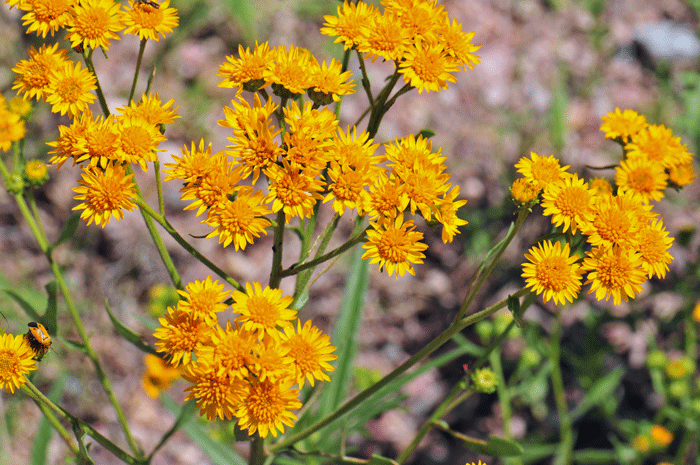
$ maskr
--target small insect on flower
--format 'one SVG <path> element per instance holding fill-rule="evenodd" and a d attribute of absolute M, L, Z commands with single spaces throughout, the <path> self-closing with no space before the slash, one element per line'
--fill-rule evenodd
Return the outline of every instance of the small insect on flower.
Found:
<path fill-rule="evenodd" d="M 24 336 L 25 339 L 34 353 L 35 355 L 35 360 L 39 361 L 49 351 L 51 344 L 51 338 L 46 329 L 41 323 L 31 322 L 28 325 L 28 331 Z"/>
<path fill-rule="evenodd" d="M 158 9 L 160 5 L 157 3 L 151 0 L 136 0 L 136 3 L 145 4 L 157 9 Z"/>

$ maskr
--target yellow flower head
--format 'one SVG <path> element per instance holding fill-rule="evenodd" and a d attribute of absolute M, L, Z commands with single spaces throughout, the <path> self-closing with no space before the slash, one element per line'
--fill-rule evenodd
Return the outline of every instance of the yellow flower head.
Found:
<path fill-rule="evenodd" d="M 266 228 L 272 224 L 265 216 L 273 212 L 263 204 L 265 194 L 261 191 L 255 191 L 250 187 L 242 187 L 237 193 L 234 200 L 224 200 L 210 209 L 205 224 L 216 229 L 208 234 L 207 238 L 219 236 L 219 243 L 226 247 L 233 242 L 235 250 L 244 250 L 248 244 L 252 244 L 256 238 L 263 234 L 267 234 Z"/>
<path fill-rule="evenodd" d="M 48 170 L 47 165 L 39 160 L 31 160 L 24 166 L 24 175 L 28 182 L 33 186 L 39 186 L 46 182 L 49 178 Z"/>
<path fill-rule="evenodd" d="M 312 85 L 307 92 L 312 101 L 319 105 L 326 105 L 334 101 L 340 101 L 341 96 L 354 93 L 354 85 L 353 81 L 348 79 L 352 76 L 352 71 L 348 71 L 342 72 L 342 63 L 333 59 L 328 65 L 324 60 L 320 67 L 314 70 L 310 81 Z"/>
<path fill-rule="evenodd" d="M 457 184 L 453 189 L 443 195 L 442 199 L 438 200 L 438 204 L 436 214 L 436 220 L 443 226 L 442 233 L 442 239 L 445 244 L 452 241 L 455 235 L 459 233 L 458 227 L 468 224 L 468 222 L 458 217 L 457 214 L 458 209 L 467 203 L 467 200 L 454 201 L 460 194 L 460 188 Z"/>
<path fill-rule="evenodd" d="M 32 0 L 22 4 L 20 2 L 20 7 L 27 5 L 27 13 L 22 18 L 24 26 L 30 25 L 27 29 L 27 33 L 36 32 L 44 38 L 50 33 L 52 37 L 56 31 L 72 23 L 72 8 L 79 2 L 76 0 Z"/>
<path fill-rule="evenodd" d="M 73 9 L 73 18 L 68 30 L 68 39 L 71 43 L 72 48 L 81 47 L 94 49 L 101 47 L 108 51 L 111 40 L 121 40 L 118 34 L 124 27 L 121 18 L 121 3 L 116 3 L 112 0 L 81 0 Z"/>
<path fill-rule="evenodd" d="M 84 155 L 88 152 L 86 138 L 90 130 L 95 123 L 90 110 L 87 109 L 73 120 L 70 126 L 59 125 L 60 136 L 54 141 L 46 143 L 51 147 L 55 148 L 47 153 L 54 155 L 49 161 L 51 164 L 57 164 L 57 170 L 70 158 L 74 158 L 74 165 L 78 158 L 85 159 Z"/>
<path fill-rule="evenodd" d="M 231 312 L 240 314 L 235 321 L 241 325 L 241 329 L 258 333 L 260 335 L 266 334 L 276 340 L 280 339 L 280 332 L 278 327 L 284 328 L 292 325 L 291 321 L 296 319 L 297 311 L 289 308 L 293 301 L 292 296 L 283 296 L 281 289 L 273 289 L 268 286 L 263 289 L 260 283 L 254 282 L 252 286 L 247 282 L 246 287 L 246 292 L 234 291 L 232 295 L 234 302 Z"/>
<path fill-rule="evenodd" d="M 642 227 L 639 233 L 639 245 L 638 250 L 642 259 L 642 266 L 650 279 L 654 276 L 663 279 L 669 269 L 668 265 L 673 259 L 669 251 L 674 238 L 669 237 L 669 232 L 664 228 L 662 220 L 653 220 L 649 223 L 643 223 Z"/>
<path fill-rule="evenodd" d="M 336 37 L 333 43 L 343 43 L 345 51 L 354 47 L 365 41 L 369 31 L 369 25 L 373 16 L 379 14 L 375 9 L 373 5 L 362 2 L 349 2 L 345 0 L 342 6 L 337 6 L 337 16 L 325 15 L 324 19 L 326 22 L 320 30 L 322 34 Z"/>
<path fill-rule="evenodd" d="M 273 51 L 273 60 L 264 72 L 265 85 L 272 85 L 273 91 L 276 95 L 283 97 L 291 97 L 297 94 L 304 93 L 307 88 L 311 87 L 312 83 L 311 81 L 312 73 L 318 68 L 318 64 L 316 60 L 307 49 L 301 48 L 290 44 L 289 51 L 283 46 L 276 47 Z"/>
<path fill-rule="evenodd" d="M 191 142 L 191 149 L 186 145 L 181 149 L 182 157 L 172 156 L 176 163 L 166 163 L 164 173 L 166 173 L 165 181 L 169 181 L 174 179 L 178 179 L 188 184 L 195 183 L 209 171 L 212 160 L 211 153 L 212 146 L 210 142 L 205 149 L 203 138 L 201 139 L 198 146 L 195 146 L 195 141 Z"/>
<path fill-rule="evenodd" d="M 232 377 L 243 379 L 249 375 L 249 371 L 257 361 L 253 353 L 259 344 L 254 332 L 242 330 L 237 324 L 234 328 L 228 320 L 225 330 L 217 324 L 211 334 L 211 343 L 197 346 L 195 350 L 198 359 L 208 360 Z"/>
<path fill-rule="evenodd" d="M 125 34 L 138 35 L 141 40 L 148 39 L 158 41 L 160 33 L 164 38 L 166 34 L 173 32 L 173 29 L 178 26 L 179 20 L 177 13 L 177 9 L 169 7 L 171 0 L 163 0 L 157 9 L 145 2 L 137 2 L 133 0 L 129 0 L 129 7 L 122 13 L 122 21 L 126 27 Z"/>
<path fill-rule="evenodd" d="M 603 123 L 599 129 L 605 133 L 605 139 L 618 139 L 626 144 L 631 137 L 639 132 L 647 126 L 645 115 L 639 115 L 636 111 L 629 109 L 622 111 L 617 107 L 614 112 L 609 113 L 602 117 Z"/>
<path fill-rule="evenodd" d="M 173 98 L 163 104 L 159 98 L 158 91 L 154 94 L 147 95 L 143 93 L 141 101 L 137 104 L 133 100 L 130 105 L 118 108 L 118 112 L 121 113 L 123 119 L 129 118 L 142 120 L 154 126 L 159 126 L 173 123 L 174 119 L 180 118 L 177 113 L 178 107 L 173 108 L 169 108 L 174 102 Z"/>
<path fill-rule="evenodd" d="M 414 231 L 415 227 L 413 220 L 404 221 L 402 212 L 394 218 L 370 223 L 373 229 L 367 230 L 367 241 L 363 246 L 366 250 L 361 259 L 370 259 L 370 264 L 379 263 L 380 270 L 385 267 L 390 276 L 396 271 L 396 279 L 406 273 L 415 274 L 413 264 L 423 263 L 425 256 L 422 252 L 429 247 L 420 241 L 423 237 L 422 232 Z"/>
<path fill-rule="evenodd" d="M 26 132 L 25 121 L 17 114 L 13 113 L 6 109 L 0 109 L 0 150 L 9 151 L 13 143 L 18 141 L 24 138 Z"/>
<path fill-rule="evenodd" d="M 650 430 L 649 434 L 653 442 L 663 447 L 668 446 L 673 440 L 673 435 L 668 429 L 661 425 L 653 425 Z"/>
<path fill-rule="evenodd" d="M 31 371 L 36 369 L 36 362 L 34 358 L 34 353 L 22 335 L 4 334 L 0 336 L 0 389 L 4 387 L 7 392 L 12 393 L 21 386 L 26 383 L 26 375 Z"/>
<path fill-rule="evenodd" d="M 300 320 L 297 320 L 296 333 L 293 326 L 285 328 L 283 339 L 283 344 L 289 351 L 287 356 L 291 358 L 295 373 L 294 377 L 299 387 L 303 387 L 306 378 L 313 388 L 314 380 L 331 381 L 326 372 L 335 370 L 328 362 L 338 358 L 332 353 L 336 348 L 330 345 L 330 337 L 325 335 L 308 320 L 302 328 Z"/>
<path fill-rule="evenodd" d="M 609 181 L 605 180 L 607 179 L 600 178 L 589 179 L 589 187 L 594 191 L 596 196 L 605 194 L 608 195 L 613 195 L 613 188 Z"/>
<path fill-rule="evenodd" d="M 95 75 L 86 68 L 81 68 L 81 64 L 70 61 L 66 61 L 61 68 L 55 71 L 50 80 L 47 92 L 46 101 L 52 105 L 52 112 L 63 115 L 67 113 L 70 117 L 74 117 L 86 109 L 88 104 L 92 103 L 95 99 L 95 95 L 91 92 L 97 88 Z"/>
<path fill-rule="evenodd" d="M 541 189 L 526 178 L 518 178 L 513 183 L 511 189 L 511 195 L 516 203 L 522 205 L 528 205 L 536 199 Z"/>
<path fill-rule="evenodd" d="M 544 209 L 543 216 L 552 216 L 551 220 L 554 225 L 558 227 L 563 225 L 563 233 L 570 229 L 573 235 L 580 229 L 588 229 L 593 218 L 593 206 L 594 192 L 583 179 L 579 179 L 575 174 L 550 183 L 544 191 L 541 204 Z"/>
<path fill-rule="evenodd" d="M 253 380 L 242 394 L 243 399 L 236 410 L 235 415 L 238 419 L 238 426 L 242 429 L 247 429 L 250 436 L 257 431 L 260 437 L 265 438 L 270 433 L 276 438 L 278 431 L 283 434 L 285 425 L 291 427 L 298 417 L 290 411 L 300 408 L 302 404 L 297 397 L 300 389 L 291 389 L 294 380 L 290 378 L 273 382 L 269 378 L 264 381 Z"/>
<path fill-rule="evenodd" d="M 210 344 L 212 330 L 203 319 L 195 317 L 190 310 L 179 303 L 175 308 L 168 308 L 167 314 L 159 320 L 160 326 L 154 334 L 155 338 L 160 340 L 156 342 L 157 351 L 167 354 L 170 358 L 170 363 L 176 366 L 181 363 L 185 365 L 189 364 L 192 359 L 192 352 L 201 344 Z"/>
<path fill-rule="evenodd" d="M 159 357 L 151 354 L 146 354 L 144 360 L 146 368 L 142 375 L 142 384 L 145 391 L 151 398 L 157 398 L 161 392 L 170 388 L 174 381 L 180 378 L 182 371 L 180 367 L 173 367 L 171 364 Z"/>
<path fill-rule="evenodd" d="M 659 165 L 667 169 L 673 166 L 687 163 L 692 160 L 692 154 L 687 151 L 687 147 L 680 142 L 680 137 L 674 137 L 671 129 L 667 128 L 663 125 L 651 125 L 631 136 L 631 142 L 626 145 L 627 157 L 629 159 L 640 157 Z"/>
<path fill-rule="evenodd" d="M 117 161 L 133 164 L 138 164 L 143 171 L 148 171 L 148 162 L 153 162 L 158 159 L 157 152 L 163 149 L 158 149 L 158 145 L 166 139 L 159 129 L 159 127 L 139 118 L 125 117 L 117 118 L 117 129 L 120 135 L 120 140 L 121 144 L 119 153 L 123 157 Z"/>
<path fill-rule="evenodd" d="M 406 47 L 412 43 L 411 31 L 401 26 L 400 20 L 395 13 L 389 12 L 383 14 L 373 13 L 367 19 L 367 33 L 361 37 L 357 48 L 361 53 L 365 54 L 365 59 L 370 57 L 373 63 L 377 58 L 381 58 L 387 61 L 396 61 L 400 59 L 406 51 Z"/>
<path fill-rule="evenodd" d="M 696 176 L 692 162 L 682 164 L 674 165 L 669 168 L 669 179 L 675 186 L 682 187 L 691 184 Z"/>
<path fill-rule="evenodd" d="M 323 197 L 321 193 L 324 187 L 322 181 L 316 178 L 318 172 L 312 169 L 307 170 L 291 167 L 287 161 L 283 159 L 283 166 L 272 165 L 272 169 L 268 170 L 267 174 L 271 184 L 268 188 L 268 194 L 264 203 L 273 201 L 272 212 L 277 212 L 283 209 L 287 223 L 294 217 L 306 218 L 312 216 L 314 205 Z"/>
<path fill-rule="evenodd" d="M 639 434 L 641 435 L 636 436 L 632 442 L 632 446 L 635 451 L 641 454 L 645 454 L 649 452 L 651 448 L 651 441 L 648 435 L 643 434 Z"/>
<path fill-rule="evenodd" d="M 555 304 L 565 304 L 567 300 L 571 303 L 577 297 L 580 290 L 583 271 L 577 262 L 579 258 L 578 254 L 571 255 L 568 242 L 562 249 L 560 242 L 554 242 L 546 241 L 530 249 L 525 257 L 531 263 L 524 263 L 522 277 L 526 278 L 526 285 L 539 295 L 543 294 L 544 303 L 552 299 Z"/>
<path fill-rule="evenodd" d="M 592 284 L 589 293 L 595 292 L 598 300 L 607 300 L 612 295 L 614 305 L 619 305 L 622 300 L 627 301 L 643 290 L 641 284 L 646 281 L 646 274 L 642 266 L 642 259 L 639 254 L 629 249 L 620 247 L 595 247 L 592 252 L 587 252 L 588 257 L 584 259 L 583 269 L 589 272 L 585 284 Z"/>
<path fill-rule="evenodd" d="M 17 96 L 10 100 L 7 106 L 9 111 L 18 115 L 24 120 L 27 120 L 32 110 L 32 106 L 31 102 L 28 97 L 27 99 Z"/>
<path fill-rule="evenodd" d="M 228 305 L 224 302 L 228 296 L 229 291 L 224 291 L 224 285 L 208 276 L 204 281 L 195 281 L 187 284 L 185 291 L 179 290 L 177 291 L 183 299 L 179 303 L 180 309 L 189 311 L 194 318 L 206 321 L 212 327 L 216 322 L 216 314 L 227 309 Z"/>
<path fill-rule="evenodd" d="M 652 200 L 659 201 L 664 197 L 664 190 L 666 189 L 668 176 L 662 166 L 655 162 L 650 161 L 642 157 L 636 157 L 626 160 L 622 160 L 616 170 L 616 176 L 615 180 L 618 187 L 621 191 L 629 190 L 641 196 L 646 204 Z"/>
<path fill-rule="evenodd" d="M 438 92 L 448 88 L 448 82 L 457 82 L 456 78 L 452 73 L 459 70 L 459 61 L 447 53 L 442 44 L 436 40 L 432 41 L 417 41 L 412 45 L 405 48 L 398 71 L 403 75 L 403 80 L 413 87 L 418 89 L 419 95 L 423 90 L 427 92 L 434 91 Z"/>
<path fill-rule="evenodd" d="M 700 300 L 695 306 L 692 313 L 692 318 L 695 322 L 700 323 Z"/>
<path fill-rule="evenodd" d="M 12 70 L 17 76 L 11 88 L 28 99 L 36 98 L 38 100 L 46 98 L 48 94 L 50 81 L 54 73 L 61 69 L 66 61 L 67 49 L 58 50 L 58 43 L 51 46 L 43 45 L 37 51 L 33 46 L 29 50 L 30 60 L 20 60 Z"/>
<path fill-rule="evenodd" d="M 181 198 L 184 201 L 195 200 L 183 209 L 188 210 L 197 209 L 196 215 L 198 216 L 208 209 L 222 203 L 227 202 L 229 196 L 233 195 L 241 188 L 238 184 L 240 180 L 240 170 L 233 170 L 233 165 L 225 154 L 221 152 L 218 152 L 209 158 L 201 177 L 189 182 L 181 190 L 182 194 Z M 202 142 L 199 149 L 203 148 Z"/>
<path fill-rule="evenodd" d="M 558 159 L 551 155 L 547 157 L 542 157 L 532 151 L 530 159 L 522 157 L 515 166 L 518 172 L 534 185 L 542 189 L 546 188 L 550 184 L 564 177 L 569 166 L 561 167 Z"/>
<path fill-rule="evenodd" d="M 482 45 L 473 45 L 471 41 L 474 36 L 475 32 L 464 33 L 461 24 L 454 18 L 450 24 L 448 16 L 444 15 L 442 19 L 442 23 L 437 25 L 438 39 L 443 45 L 448 54 L 455 57 L 463 70 L 472 69 L 480 62 L 480 57 L 474 54 Z"/>
<path fill-rule="evenodd" d="M 582 231 L 588 236 L 587 240 L 591 245 L 608 247 L 617 246 L 631 247 L 636 248 L 639 243 L 638 233 L 644 221 L 642 215 L 651 209 L 650 205 L 644 206 L 641 197 L 630 191 L 621 191 L 618 196 L 604 195 L 597 196 L 594 201 L 593 210 L 594 215 L 592 221 Z"/>
<path fill-rule="evenodd" d="M 212 420 L 217 418 L 231 420 L 237 407 L 243 400 L 244 393 L 247 389 L 246 382 L 231 376 L 224 370 L 220 370 L 218 366 L 205 359 L 187 365 L 182 377 L 193 385 L 185 389 L 188 394 L 184 401 L 196 399 L 198 407 L 202 416 L 206 415 L 207 419 Z"/>
<path fill-rule="evenodd" d="M 117 220 L 123 219 L 123 210 L 132 211 L 135 205 L 131 199 L 137 196 L 133 181 L 133 174 L 126 174 L 123 166 L 109 164 L 104 171 L 100 168 L 90 167 L 83 170 L 82 179 L 78 182 L 83 185 L 72 189 L 78 194 L 73 198 L 84 201 L 72 210 L 84 210 L 81 214 L 81 218 L 86 220 L 89 226 L 93 221 L 104 228 L 110 221 L 112 216 Z"/>
<path fill-rule="evenodd" d="M 361 215 L 369 214 L 372 219 L 395 218 L 407 208 L 410 201 L 403 185 L 398 177 L 394 175 L 387 176 L 386 174 L 380 173 L 374 177 L 374 184 L 370 186 L 370 192 L 363 196 L 363 200 L 357 212 Z"/>
<path fill-rule="evenodd" d="M 123 161 L 125 157 L 121 150 L 121 134 L 113 116 L 105 118 L 101 116 L 96 120 L 90 120 L 84 119 L 85 127 L 80 141 L 73 154 L 76 163 L 87 161 L 90 166 L 98 166 L 104 169 L 114 161 Z M 74 123 L 75 129 L 79 129 L 81 125 Z M 82 149 L 82 153 L 78 152 Z"/>
<path fill-rule="evenodd" d="M 270 50 L 267 42 L 259 45 L 256 41 L 254 50 L 251 52 L 249 47 L 244 49 L 242 45 L 239 45 L 238 54 L 238 58 L 231 56 L 226 57 L 227 61 L 220 66 L 217 75 L 221 77 L 225 78 L 218 87 L 231 88 L 242 86 L 247 91 L 254 92 L 260 89 L 265 83 L 264 72 L 270 65 L 274 59 L 274 53 Z"/>

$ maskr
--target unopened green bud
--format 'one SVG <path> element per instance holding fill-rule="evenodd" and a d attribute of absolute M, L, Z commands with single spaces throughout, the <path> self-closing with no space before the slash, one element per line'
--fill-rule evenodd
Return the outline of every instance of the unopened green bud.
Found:
<path fill-rule="evenodd" d="M 658 350 L 653 350 L 648 353 L 646 360 L 647 367 L 650 369 L 660 369 L 665 367 L 667 359 L 665 352 Z"/>
<path fill-rule="evenodd" d="M 15 195 L 19 195 L 23 193 L 25 187 L 24 180 L 21 174 L 14 172 L 5 177 L 5 185 L 8 192 Z"/>
<path fill-rule="evenodd" d="M 477 370 L 476 370 L 472 376 L 473 386 L 474 390 L 478 392 L 488 393 L 492 393 L 496 390 L 497 384 L 497 378 L 494 372 L 489 368 L 482 368 Z"/>
<path fill-rule="evenodd" d="M 494 326 L 492 322 L 488 320 L 482 320 L 477 322 L 475 328 L 481 342 L 485 344 L 489 342 L 493 335 L 493 330 Z"/>
<path fill-rule="evenodd" d="M 529 347 L 525 347 L 521 353 L 521 357 L 524 364 L 531 367 L 536 366 L 540 363 L 542 358 L 540 353 L 536 349 Z"/>
<path fill-rule="evenodd" d="M 508 312 L 504 312 L 497 315 L 494 320 L 494 328 L 495 334 L 499 335 L 504 332 L 507 327 L 513 319 L 512 314 Z"/>
<path fill-rule="evenodd" d="M 686 380 L 675 380 L 669 383 L 668 390 L 669 396 L 676 399 L 681 399 L 685 398 L 689 395 L 690 391 L 690 387 Z"/>
<path fill-rule="evenodd" d="M 31 160 L 25 165 L 24 170 L 24 176 L 28 183 L 33 187 L 37 187 L 43 185 L 49 178 L 48 168 L 45 164 L 38 160 Z"/>

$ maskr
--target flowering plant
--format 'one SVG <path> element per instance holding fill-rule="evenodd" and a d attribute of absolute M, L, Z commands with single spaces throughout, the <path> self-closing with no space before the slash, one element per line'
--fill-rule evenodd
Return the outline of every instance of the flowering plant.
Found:
<path fill-rule="evenodd" d="M 443 245 L 451 243 L 466 224 L 460 190 L 447 171 L 447 158 L 425 133 L 377 142 L 380 125 L 397 100 L 411 92 L 441 92 L 480 62 L 473 38 L 436 0 L 383 1 L 381 7 L 345 1 L 326 20 L 320 32 L 343 46 L 343 60 L 320 61 L 306 48 L 261 43 L 240 48 L 219 67 L 220 86 L 231 93 L 231 105 L 223 108 L 219 125 L 227 131 L 229 144 L 219 151 L 203 139 L 187 142 L 176 156 L 164 149 L 168 128 L 178 117 L 179 106 L 148 89 L 135 101 L 146 44 L 166 37 L 179 25 L 178 12 L 168 0 L 119 3 L 112 0 L 5 0 L 10 7 L 20 9 L 25 30 L 43 38 L 65 32 L 66 44 L 41 45 L 13 67 L 18 103 L 1 102 L 0 149 L 15 152 L 11 163 L 0 163 L 7 191 L 12 195 L 50 265 L 79 342 L 70 344 L 89 358 L 118 419 L 128 450 L 43 394 L 27 377 L 60 333 L 55 302 L 42 314 L 25 304 L 35 323 L 24 336 L 5 334 L 0 341 L 0 386 L 12 393 L 19 389 L 37 402 L 76 460 L 91 462 L 86 435 L 126 463 L 149 463 L 196 408 L 205 419 L 231 422 L 242 439 L 250 440 L 249 464 L 262 464 L 282 456 L 349 461 L 342 439 L 339 452 L 327 450 L 313 434 L 340 435 L 338 420 L 408 382 L 408 371 L 467 328 L 507 307 L 513 315 L 497 332 L 484 331 L 484 348 L 394 461 L 405 463 L 431 429 L 442 429 L 470 449 L 491 456 L 518 456 L 524 451 L 509 432 L 484 442 L 452 430 L 442 419 L 472 392 L 495 393 L 507 403 L 497 350 L 510 333 L 524 327 L 524 314 L 536 295 L 559 306 L 579 299 L 584 284 L 597 300 L 629 301 L 639 295 L 646 279 L 664 278 L 669 268 L 672 239 L 654 207 L 669 186 L 680 188 L 693 181 L 692 153 L 665 126 L 649 124 L 633 110 L 606 114 L 601 130 L 624 147 L 624 158 L 615 168 L 615 186 L 603 179 L 585 180 L 553 156 L 529 155 L 514 165 L 521 177 L 510 188 L 518 213 L 506 237 L 487 255 L 449 327 L 388 374 L 348 400 L 344 399 L 353 353 L 352 341 L 338 330 L 332 338 L 300 316 L 314 283 L 342 254 L 360 245 L 353 262 L 359 280 L 370 264 L 398 279 L 416 271 L 429 247 L 422 226 L 438 228 Z M 145 353 L 144 390 L 156 398 L 178 378 L 187 384 L 178 419 L 148 454 L 133 433 L 54 254 L 57 246 L 74 236 L 79 221 L 110 229 L 136 209 L 140 213 L 177 294 L 164 295 L 150 344 L 108 312 L 119 334 Z M 53 242 L 43 228 L 35 194 L 50 176 L 46 164 L 25 158 L 23 147 L 32 98 L 63 118 L 58 137 L 48 143 L 48 165 L 80 172 L 74 196 L 76 213 Z M 207 229 L 197 240 L 215 240 L 221 250 L 245 251 L 272 238 L 268 282 L 240 282 L 200 251 L 171 223 L 163 192 L 174 185 L 187 212 Z M 471 308 L 481 288 L 537 204 L 551 221 L 552 232 L 528 251 L 521 271 L 526 285 L 501 301 L 475 312 Z M 94 53 L 105 53 L 126 33 L 139 37 L 140 47 L 128 102 L 111 112 L 100 81 Z M 550 350 L 552 386 L 559 414 L 562 448 L 557 453 L 570 462 L 573 449 L 572 420 L 564 395 L 559 348 L 562 310 L 557 308 Z M 185 284 L 162 232 L 211 273 Z M 355 123 L 342 128 L 339 115 L 341 101 L 361 91 L 370 104 Z M 378 91 L 369 76 L 368 67 L 378 59 L 394 65 Z M 655 424 L 639 436 L 665 448 L 671 441 L 664 426 Z M 149 175 L 157 188 L 155 201 L 144 195 L 138 177 Z M 361 304 L 339 315 L 337 329 L 361 316 Z M 350 218 L 353 232 L 342 234 L 341 221 Z M 362 286 L 349 281 L 348 290 L 362 293 Z M 69 421 L 75 434 L 71 435 L 60 420 Z M 231 451 L 228 459 L 237 463 L 243 459 Z M 353 68 L 360 74 L 360 87 L 354 82 Z M 295 278 L 285 293 L 284 278 Z M 285 267 L 292 250 L 299 255 Z"/>

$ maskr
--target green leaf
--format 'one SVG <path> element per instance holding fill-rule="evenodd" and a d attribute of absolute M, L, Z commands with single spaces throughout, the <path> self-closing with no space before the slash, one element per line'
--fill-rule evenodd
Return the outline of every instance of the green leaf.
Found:
<path fill-rule="evenodd" d="M 331 381 L 324 388 L 321 399 L 319 415 L 324 416 L 335 410 L 346 396 L 350 383 L 352 372 L 352 366 L 356 351 L 356 336 L 359 329 L 365 300 L 368 277 L 368 261 L 360 259 L 364 250 L 356 246 L 353 252 L 349 266 L 349 271 L 339 312 L 332 335 L 332 343 L 337 349 L 338 358 L 335 364 L 335 369 L 331 374 Z"/>
<path fill-rule="evenodd" d="M 368 463 L 368 465 L 397 465 L 399 464 L 395 461 L 388 458 L 377 455 L 373 455 L 371 459 Z"/>
<path fill-rule="evenodd" d="M 7 290 L 3 291 L 13 300 L 17 303 L 32 321 L 40 321 L 41 317 L 33 304 L 31 304 L 17 292 L 13 290 Z"/>
<path fill-rule="evenodd" d="M 56 241 L 51 247 L 52 250 L 62 243 L 74 237 L 76 231 L 79 224 L 80 216 L 80 212 L 76 212 L 71 214 L 63 226 L 61 233 Z"/>
<path fill-rule="evenodd" d="M 517 442 L 513 440 L 501 437 L 490 435 L 487 441 L 471 437 L 443 427 L 441 429 L 446 431 L 461 442 L 467 448 L 478 453 L 496 457 L 510 457 L 522 455 L 524 451 L 523 447 Z"/>
<path fill-rule="evenodd" d="M 47 463 L 48 451 L 48 447 L 51 440 L 53 428 L 48 420 L 44 415 L 41 420 L 35 437 L 33 443 L 32 447 L 30 464 L 35 465 L 43 465 Z M 49 392 L 47 397 L 54 403 L 59 403 L 62 396 L 65 383 L 65 375 L 61 375 L 56 381 Z"/>
<path fill-rule="evenodd" d="M 595 406 L 607 401 L 619 385 L 626 371 L 621 367 L 617 367 L 609 373 L 594 383 L 587 392 L 583 399 L 579 402 L 575 409 L 571 412 L 571 418 L 574 422 Z"/>
<path fill-rule="evenodd" d="M 590 464 L 617 464 L 619 459 L 618 454 L 613 450 L 584 449 L 586 450 L 575 451 L 573 454 L 573 459 L 575 463 Z"/>
<path fill-rule="evenodd" d="M 134 346 L 147 353 L 160 357 L 162 357 L 163 354 L 157 352 L 156 349 L 144 342 L 140 335 L 129 328 L 120 322 L 111 311 L 108 301 L 106 299 L 105 303 L 105 307 L 108 313 L 109 317 L 118 333 Z"/>
<path fill-rule="evenodd" d="M 212 462 L 218 465 L 246 465 L 246 461 L 232 449 L 222 443 L 215 441 L 199 422 L 192 421 L 190 416 L 189 421 L 183 422 L 182 428 L 189 437 Z M 176 404 L 173 400 L 166 396 L 161 396 L 161 399 L 166 408 L 176 415 L 180 416 L 182 408 Z"/>

